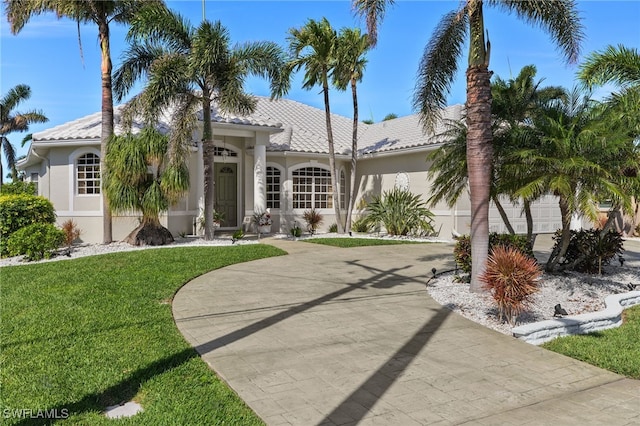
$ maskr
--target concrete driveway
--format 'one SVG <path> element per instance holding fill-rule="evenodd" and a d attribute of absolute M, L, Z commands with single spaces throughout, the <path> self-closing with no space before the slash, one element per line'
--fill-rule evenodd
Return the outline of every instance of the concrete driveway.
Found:
<path fill-rule="evenodd" d="M 230 266 L 201 276 L 181 288 L 172 304 L 177 327 L 210 365 L 268 425 L 423 425 L 446 424 L 501 425 L 640 425 L 640 383 L 522 342 L 483 327 L 452 313 L 429 297 L 424 286 L 432 266 L 440 270 L 453 267 L 451 244 L 424 244 L 345 249 L 268 238 L 262 242 L 286 249 L 289 255 Z"/>

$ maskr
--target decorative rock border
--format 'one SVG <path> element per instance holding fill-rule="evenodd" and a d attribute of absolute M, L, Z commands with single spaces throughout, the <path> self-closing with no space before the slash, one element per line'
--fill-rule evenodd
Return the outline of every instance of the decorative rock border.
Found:
<path fill-rule="evenodd" d="M 590 333 L 611 328 L 619 327 L 622 323 L 622 311 L 626 308 L 640 303 L 640 291 L 632 291 L 632 292 L 610 295 L 605 298 L 605 309 L 601 311 L 537 322 L 516 327 L 512 329 L 513 336 L 528 343 L 538 345 L 562 336 Z"/>

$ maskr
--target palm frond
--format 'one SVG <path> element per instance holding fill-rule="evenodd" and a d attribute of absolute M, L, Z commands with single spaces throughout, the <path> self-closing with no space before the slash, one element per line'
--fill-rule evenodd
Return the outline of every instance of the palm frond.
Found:
<path fill-rule="evenodd" d="M 368 33 L 369 44 L 373 47 L 377 46 L 378 31 L 378 27 L 382 22 L 386 12 L 387 6 L 393 6 L 395 0 L 353 0 L 352 7 L 356 14 L 360 17 L 365 19 Z"/>
<path fill-rule="evenodd" d="M 461 10 L 451 12 L 445 15 L 439 23 L 426 47 L 419 66 L 417 82 L 414 92 L 413 107 L 420 112 L 420 120 L 426 131 L 432 131 L 439 117 L 440 112 L 446 105 L 446 97 L 454 80 L 458 61 L 461 56 L 465 38 L 468 32 L 468 16 Z"/>
<path fill-rule="evenodd" d="M 596 51 L 591 53 L 580 66 L 578 77 L 587 87 L 599 86 L 604 84 L 611 83 L 626 87 L 632 85 L 640 85 L 640 55 L 637 48 L 628 48 L 623 45 L 614 46 L 610 45 L 602 51 Z"/>
<path fill-rule="evenodd" d="M 575 0 L 539 0 L 533 1 L 511 0 L 486 0 L 487 4 L 499 7 L 509 12 L 514 12 L 520 18 L 544 29 L 551 37 L 569 64 L 574 63 L 578 60 L 581 48 L 581 44 L 584 39 L 584 29 Z"/>

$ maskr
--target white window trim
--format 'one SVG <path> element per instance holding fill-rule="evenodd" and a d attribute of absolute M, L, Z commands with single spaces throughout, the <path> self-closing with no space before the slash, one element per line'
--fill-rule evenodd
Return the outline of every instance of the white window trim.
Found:
<path fill-rule="evenodd" d="M 280 174 L 280 185 L 279 194 L 280 208 L 271 208 L 271 210 L 276 212 L 282 210 L 283 210 L 283 206 L 285 202 L 284 194 L 286 193 L 285 188 L 286 173 L 284 167 L 276 163 L 268 162 L 266 163 L 265 174 L 266 172 L 266 168 L 271 167 L 275 168 L 275 169 L 279 170 Z M 266 183 L 266 178 L 265 181 Z"/>
<path fill-rule="evenodd" d="M 104 211 L 103 206 L 102 187 L 100 194 L 76 194 L 76 162 L 79 157 L 85 154 L 90 153 L 97 155 L 100 160 L 101 158 L 101 154 L 99 149 L 91 147 L 82 147 L 73 151 L 68 157 L 69 171 L 69 177 L 68 210 L 73 213 L 74 209 L 74 197 L 100 197 L 100 212 Z M 101 184 L 102 182 L 102 170 L 100 170 L 101 174 Z"/>
<path fill-rule="evenodd" d="M 311 167 L 312 168 L 320 168 L 329 172 L 329 179 L 331 174 L 329 166 L 325 164 L 315 161 L 311 161 L 313 162 L 300 163 L 290 167 L 288 172 L 289 190 L 289 195 L 288 200 L 290 204 L 292 211 L 297 214 L 301 214 L 308 209 L 304 208 L 293 208 L 293 198 L 294 194 L 293 185 L 293 172 L 297 170 Z M 315 207 L 315 210 L 323 214 L 333 214 L 335 210 L 333 206 L 328 208 L 319 208 Z"/>

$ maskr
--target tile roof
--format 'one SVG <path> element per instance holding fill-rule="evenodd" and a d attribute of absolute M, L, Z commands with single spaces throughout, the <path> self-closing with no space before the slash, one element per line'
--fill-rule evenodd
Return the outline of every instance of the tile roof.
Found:
<path fill-rule="evenodd" d="M 240 116 L 222 113 L 213 105 L 212 110 L 212 122 L 219 124 L 250 126 L 283 130 L 271 135 L 268 151 L 288 151 L 304 153 L 328 153 L 327 136 L 324 110 L 286 99 L 271 100 L 267 97 L 257 97 L 258 101 L 255 112 L 247 116 Z M 429 145 L 439 141 L 435 136 L 424 134 L 417 114 L 368 125 L 360 122 L 358 130 L 360 154 L 392 151 Z M 99 139 L 101 132 L 101 113 L 100 112 L 33 134 L 33 141 L 56 141 L 94 139 Z M 336 154 L 351 155 L 352 118 L 332 114 L 332 125 Z M 446 119 L 460 119 L 462 115 L 463 105 L 454 105 L 444 109 L 442 116 Z M 123 131 L 119 123 L 119 117 L 123 106 L 115 106 L 114 111 L 116 119 L 115 130 L 117 135 Z M 169 120 L 165 118 L 159 124 L 160 130 L 167 133 L 170 129 Z M 133 128 L 134 134 L 142 127 L 141 123 L 135 122 Z M 443 127 L 441 121 L 436 127 L 435 134 L 441 133 Z M 198 119 L 202 121 L 202 110 L 198 114 Z"/>

